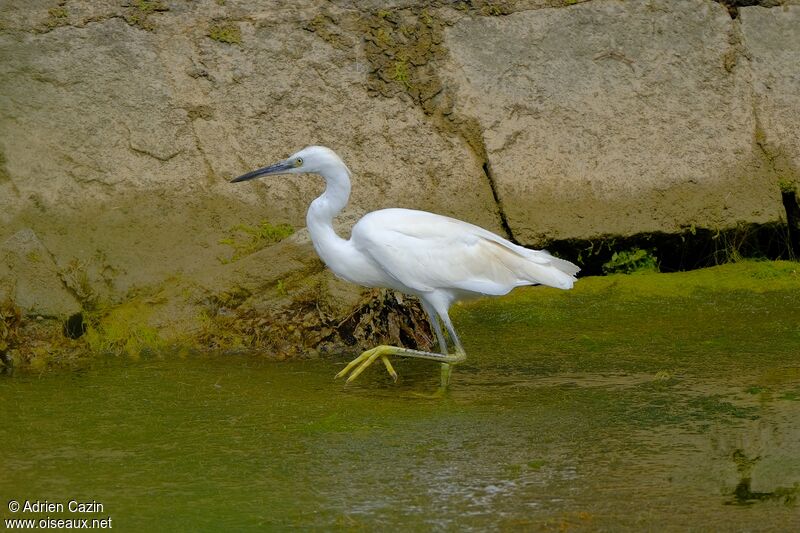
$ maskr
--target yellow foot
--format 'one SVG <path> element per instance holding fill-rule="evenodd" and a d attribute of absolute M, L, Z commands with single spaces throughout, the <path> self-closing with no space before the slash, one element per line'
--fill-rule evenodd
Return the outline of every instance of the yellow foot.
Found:
<path fill-rule="evenodd" d="M 396 351 L 395 347 L 382 345 L 366 351 L 353 360 L 341 371 L 335 377 L 335 379 L 343 377 L 355 368 L 348 378 L 346 382 L 349 383 L 357 377 L 379 357 L 395 382 L 398 376 L 387 356 L 392 354 Z"/>

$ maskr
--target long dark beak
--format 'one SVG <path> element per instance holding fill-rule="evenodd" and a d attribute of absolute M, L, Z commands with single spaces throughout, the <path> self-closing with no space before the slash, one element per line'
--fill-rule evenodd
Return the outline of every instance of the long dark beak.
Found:
<path fill-rule="evenodd" d="M 250 180 L 264 176 L 281 173 L 294 167 L 289 161 L 282 161 L 266 167 L 252 171 L 231 180 L 231 183 L 241 182 Z"/>

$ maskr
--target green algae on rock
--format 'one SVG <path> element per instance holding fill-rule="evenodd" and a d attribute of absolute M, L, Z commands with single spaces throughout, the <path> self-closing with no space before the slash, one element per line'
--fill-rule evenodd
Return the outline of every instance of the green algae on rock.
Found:
<path fill-rule="evenodd" d="M 564 370 L 593 368 L 609 357 L 620 357 L 619 365 L 633 365 L 639 351 L 620 352 L 619 343 L 623 337 L 630 346 L 642 346 L 639 368 L 648 368 L 656 381 L 670 387 L 687 362 L 677 355 L 671 366 L 664 368 L 658 360 L 658 351 L 680 346 L 686 358 L 727 349 L 734 354 L 746 349 L 763 354 L 763 360 L 770 360 L 769 342 L 800 345 L 800 304 L 793 295 L 800 291 L 800 266 L 793 262 L 745 261 L 684 273 L 618 274 L 580 279 L 573 290 L 566 292 L 540 288 L 518 289 L 496 302 L 481 300 L 455 307 L 454 317 L 469 339 L 471 330 L 490 332 L 513 326 L 535 329 L 544 347 L 555 347 L 555 353 L 541 352 L 543 356 L 563 358 Z M 37 346 L 49 346 L 51 355 L 67 349 L 71 362 L 82 346 L 84 359 L 108 353 L 133 357 L 172 350 L 231 353 L 255 352 L 272 359 L 302 358 L 356 351 L 383 342 L 427 349 L 432 346 L 431 332 L 417 301 L 387 290 L 375 290 L 362 295 L 356 286 L 336 280 L 318 264 L 299 277 L 277 273 L 267 285 L 233 285 L 226 291 L 212 293 L 177 277 L 158 289 L 130 296 L 125 302 L 83 314 L 86 333 L 67 340 L 58 321 L 48 329 L 41 329 L 49 322 L 23 319 L 21 328 L 38 326 Z M 25 369 L 38 357 L 23 344 L 14 351 L 17 368 Z M 471 339 L 476 356 L 493 342 L 490 337 Z M 733 362 L 719 354 L 705 362 L 710 370 Z M 509 344 L 509 367 L 523 363 L 514 361 L 512 353 L 524 347 Z M 58 367 L 59 357 L 46 357 L 35 364 L 38 369 L 51 361 Z M 751 384 L 773 392 L 769 375 L 764 382 Z M 756 323 L 765 336 L 754 336 L 749 333 Z"/>

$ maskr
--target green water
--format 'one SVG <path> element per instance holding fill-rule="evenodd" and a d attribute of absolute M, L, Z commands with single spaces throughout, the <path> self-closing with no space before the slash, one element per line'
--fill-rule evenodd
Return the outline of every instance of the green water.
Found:
<path fill-rule="evenodd" d="M 800 281 L 795 264 L 740 266 L 686 274 L 587 279 L 569 293 L 538 289 L 520 290 L 505 299 L 484 300 L 453 312 L 470 359 L 455 370 L 450 396 L 439 400 L 420 396 L 436 389 L 439 369 L 424 361 L 395 361 L 402 381 L 392 384 L 378 363 L 347 388 L 332 379 L 345 360 L 272 362 L 259 355 L 180 358 L 170 354 L 134 361 L 109 358 L 93 361 L 78 371 L 0 377 L 0 518 L 77 517 L 69 513 L 9 513 L 7 500 L 98 501 L 105 509 L 80 518 L 112 518 L 114 529 L 130 531 L 257 529 L 425 530 L 642 531 L 798 531 L 800 522 Z"/>

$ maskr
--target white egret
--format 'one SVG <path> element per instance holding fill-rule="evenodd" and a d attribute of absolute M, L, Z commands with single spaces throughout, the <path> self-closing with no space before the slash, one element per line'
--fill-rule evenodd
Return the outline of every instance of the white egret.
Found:
<path fill-rule="evenodd" d="M 396 208 L 384 209 L 366 214 L 354 225 L 349 241 L 339 237 L 332 226 L 333 219 L 348 203 L 351 187 L 349 169 L 334 151 L 322 146 L 310 146 L 279 162 L 235 178 L 232 182 L 241 182 L 269 175 L 311 173 L 321 175 L 327 184 L 324 193 L 312 202 L 307 213 L 307 225 L 315 250 L 327 266 L 339 277 L 362 286 L 391 288 L 418 297 L 429 317 L 441 351 L 437 353 L 383 345 L 367 350 L 347 365 L 336 377 L 342 377 L 353 371 L 346 381 L 351 382 L 376 360 L 380 358 L 393 378 L 398 378 L 388 357 L 393 355 L 441 362 L 441 384 L 444 389 L 448 384 L 452 365 L 464 362 L 466 355 L 448 314 L 449 307 L 456 301 L 484 295 L 505 295 L 517 286 L 541 284 L 562 289 L 571 289 L 579 267 L 546 252 L 524 248 L 473 224 L 428 212 Z M 454 353 L 449 352 L 439 321 L 443 322 L 454 347 Z"/>

